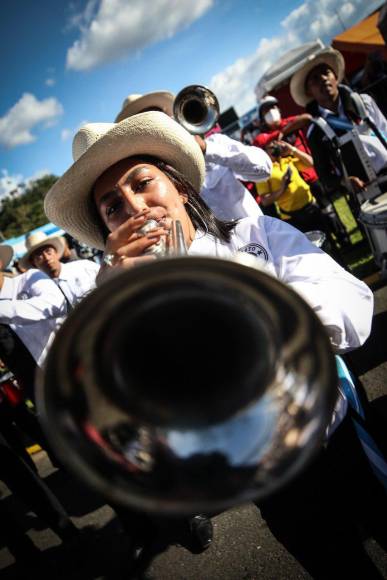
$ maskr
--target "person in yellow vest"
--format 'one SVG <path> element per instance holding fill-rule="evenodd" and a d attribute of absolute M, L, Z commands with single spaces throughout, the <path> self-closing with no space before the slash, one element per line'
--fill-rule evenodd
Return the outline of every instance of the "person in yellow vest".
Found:
<path fill-rule="evenodd" d="M 256 183 L 256 189 L 260 197 L 261 206 L 266 207 L 275 203 L 281 218 L 303 232 L 314 230 L 319 230 L 328 233 L 326 220 L 311 192 L 310 187 L 301 176 L 300 171 L 312 167 L 313 161 L 310 155 L 283 141 L 273 141 L 264 148 L 272 159 L 273 165 L 271 177 L 267 181 Z"/>

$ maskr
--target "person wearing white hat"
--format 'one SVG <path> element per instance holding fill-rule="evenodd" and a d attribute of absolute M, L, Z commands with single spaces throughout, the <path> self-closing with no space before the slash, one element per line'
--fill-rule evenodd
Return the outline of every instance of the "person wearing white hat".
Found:
<path fill-rule="evenodd" d="M 171 220 L 180 220 L 189 255 L 203 255 L 231 257 L 238 252 L 247 252 L 260 264 L 264 263 L 269 272 L 290 286 L 308 301 L 324 324 L 335 350 L 341 352 L 355 348 L 364 342 L 370 332 L 373 298 L 367 286 L 339 267 L 332 259 L 310 243 L 304 235 L 282 221 L 264 216 L 242 219 L 237 223 L 218 220 L 198 194 L 204 179 L 205 162 L 199 145 L 181 126 L 161 112 L 147 112 L 132 116 L 116 124 L 89 124 L 80 129 L 73 141 L 74 163 L 48 192 L 45 198 L 45 210 L 50 220 L 81 241 L 105 251 L 105 270 L 118 271 L 156 257 L 145 252 L 152 250 L 157 252 L 167 238 Z M 321 510 L 318 502 L 311 492 L 313 510 L 309 503 L 297 503 L 297 509 L 308 517 L 308 537 L 318 534 L 320 518 L 333 527 L 323 545 L 347 543 L 346 531 L 352 536 L 352 522 L 327 501 Z M 329 472 L 334 477 L 346 467 L 330 463 L 324 448 L 316 460 L 323 473 Z M 324 495 L 314 469 L 303 482 L 317 494 Z M 303 562 L 309 546 L 293 548 L 285 538 L 284 543 L 293 554 Z M 275 520 L 270 503 L 265 503 L 265 514 L 270 524 Z M 297 542 L 297 517 L 284 522 L 291 527 Z M 151 219 L 156 222 L 152 231 L 143 231 L 143 226 Z M 341 525 L 339 538 L 335 533 L 335 521 L 339 517 Z M 153 346 L 150 342 L 146 349 L 151 362 Z M 338 426 L 332 438 L 343 429 L 350 429 L 345 422 L 345 427 Z M 340 563 L 347 561 L 345 550 Z M 360 550 L 356 544 L 354 552 L 357 557 Z M 354 459 L 349 452 L 350 463 Z M 341 420 L 346 411 L 345 404 Z M 329 564 L 334 565 L 328 555 Z M 280 492 L 275 499 L 280 500 Z"/>
<path fill-rule="evenodd" d="M 53 279 L 64 296 L 69 309 L 73 308 L 82 298 L 83 296 L 95 287 L 95 280 L 100 268 L 95 262 L 88 260 L 77 260 L 63 264 L 60 260 L 63 255 L 65 248 L 65 242 L 61 236 L 47 236 L 44 232 L 38 231 L 29 235 L 26 239 L 26 245 L 27 251 L 20 261 L 22 266 L 26 268 L 35 268 L 40 270 Z"/>
<path fill-rule="evenodd" d="M 286 141 L 291 155 L 297 158 L 298 155 L 302 156 L 309 156 L 311 152 L 306 137 L 306 130 L 310 123 L 311 119 L 311 115 L 307 113 L 289 116 L 283 119 L 277 98 L 271 95 L 266 95 L 260 102 L 258 108 L 258 114 L 260 122 L 260 131 L 256 136 L 252 144 L 267 151 L 267 147 L 275 143 L 280 149 L 282 141 Z M 335 219 L 331 212 L 330 202 L 327 198 L 312 163 L 303 166 L 300 172 L 302 179 L 307 183 L 319 205 L 323 209 L 327 208 L 325 211 L 333 221 L 333 226 L 339 225 Z M 276 217 L 279 215 L 261 202 L 265 212 Z M 334 227 L 336 235 L 338 228 Z M 272 177 L 275 168 L 273 165 Z M 257 184 L 257 190 L 260 185 L 264 184 Z"/>
<path fill-rule="evenodd" d="M 326 325 L 335 349 L 343 352 L 360 345 L 369 334 L 372 311 L 372 295 L 367 286 L 339 267 L 333 260 L 313 246 L 301 233 L 279 220 L 260 217 L 241 219 L 238 223 L 219 221 L 198 194 L 205 177 L 205 163 L 199 145 L 187 131 L 163 113 L 153 111 L 129 117 L 117 124 L 87 124 L 79 130 L 73 141 L 74 163 L 49 191 L 45 198 L 45 211 L 50 220 L 79 240 L 105 251 L 105 262 L 125 268 L 153 257 L 143 253 L 165 237 L 173 219 L 180 219 L 189 254 L 231 255 L 251 242 L 256 244 L 256 255 L 264 257 L 272 273 L 296 288 L 317 311 Z M 145 222 L 154 219 L 157 224 L 153 231 L 144 233 L 140 231 Z M 354 295 L 352 300 L 342 298 L 347 295 Z M 297 274 L 297 269 L 302 270 L 302 275 Z M 292 255 L 298 259 L 289 260 Z"/>
<path fill-rule="evenodd" d="M 223 134 L 217 132 L 203 138 L 195 136 L 205 157 L 206 167 L 206 175 L 201 189 L 200 194 L 217 217 L 223 220 L 231 220 L 238 219 L 248 216 L 254 217 L 263 213 L 249 191 L 242 185 L 241 181 L 257 183 L 270 177 L 271 169 L 271 160 L 263 151 L 256 151 L 253 147 L 245 145 Z M 115 121 L 119 122 L 135 114 L 152 110 L 161 111 L 173 118 L 173 110 L 174 94 L 167 92 L 155 92 L 144 95 L 129 95 L 123 104 L 122 108 Z"/>
<path fill-rule="evenodd" d="M 28 356 L 23 357 L 26 363 L 19 368 L 26 370 L 24 382 L 30 394 L 33 394 L 34 372 L 34 364 L 42 365 L 55 335 L 65 316 L 82 298 L 85 294 L 94 288 L 99 266 L 88 260 L 82 260 L 65 264 L 60 264 L 59 259 L 63 253 L 64 245 L 62 238 L 57 236 L 49 236 L 39 231 L 28 236 L 26 240 L 27 252 L 20 261 L 28 270 L 14 278 L 6 278 L 0 272 L 0 324 L 8 325 L 26 347 L 36 363 L 32 363 Z M 16 362 L 20 353 L 15 340 L 11 359 Z M 18 376 L 18 366 L 13 365 L 13 373 Z"/>
<path fill-rule="evenodd" d="M 151 110 L 163 112 L 169 116 L 173 116 L 173 106 L 174 96 L 171 92 L 165 91 L 158 91 L 145 94 L 146 95 L 135 94 L 131 94 L 126 97 L 118 114 L 115 119 L 115 124 L 133 115 Z"/>
<path fill-rule="evenodd" d="M 329 48 L 319 52 L 294 74 L 290 83 L 290 92 L 293 99 L 298 105 L 306 107 L 307 112 L 314 118 L 320 117 L 326 121 L 335 134 L 340 136 L 352 130 L 357 131 L 364 150 L 377 174 L 387 173 L 387 149 L 374 132 L 379 130 L 382 135 L 387 135 L 387 121 L 371 96 L 366 94 L 360 95 L 361 102 L 370 121 L 376 129 L 372 130 L 368 124 L 362 120 L 362 114 L 354 107 L 350 89 L 340 84 L 344 80 L 345 70 L 345 63 L 342 54 L 337 50 Z M 320 127 L 315 124 L 311 124 L 308 130 L 307 136 L 314 162 L 319 177 L 328 191 L 334 192 L 346 185 L 345 177 L 340 166 L 332 153 L 332 147 Z M 361 170 L 360 166 L 356 168 L 351 168 L 354 173 L 347 176 L 355 191 L 363 188 L 366 184 L 361 176 L 356 172 Z"/>
<path fill-rule="evenodd" d="M 283 118 L 279 107 L 279 103 L 277 98 L 271 95 L 267 95 L 259 102 L 258 109 L 258 116 L 261 124 L 260 127 L 261 131 L 255 138 L 253 144 L 259 147 L 265 148 L 272 140 L 278 141 L 286 138 L 290 145 L 294 146 L 303 151 L 309 152 L 306 140 L 300 130 L 306 128 L 310 122 L 311 117 L 308 113 Z M 312 173 L 310 181 L 315 181 L 316 175 L 312 180 Z"/>

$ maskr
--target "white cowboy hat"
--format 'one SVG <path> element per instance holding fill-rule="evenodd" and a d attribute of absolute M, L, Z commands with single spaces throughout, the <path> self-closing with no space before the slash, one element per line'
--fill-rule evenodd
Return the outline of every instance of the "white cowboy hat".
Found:
<path fill-rule="evenodd" d="M 20 265 L 24 268 L 28 269 L 34 267 L 30 260 L 31 254 L 39 248 L 46 246 L 53 246 L 59 254 L 59 258 L 61 258 L 63 254 L 65 248 L 65 244 L 62 237 L 58 236 L 47 236 L 43 231 L 38 231 L 30 234 L 26 237 L 25 244 L 27 251 L 20 260 Z"/>
<path fill-rule="evenodd" d="M 301 106 L 305 106 L 314 99 L 307 94 L 305 84 L 308 74 L 317 66 L 321 64 L 327 64 L 334 72 L 339 83 L 343 79 L 345 71 L 345 63 L 342 55 L 339 51 L 329 48 L 309 57 L 307 63 L 299 70 L 294 74 L 290 82 L 290 93 L 294 101 Z"/>
<path fill-rule="evenodd" d="M 151 111 L 132 116 L 119 123 L 95 123 L 86 125 L 79 130 L 73 140 L 73 153 L 74 163 L 46 194 L 44 204 L 46 214 L 51 221 L 68 232 L 75 238 L 94 248 L 104 249 L 104 241 L 98 216 L 91 199 L 91 194 L 94 183 L 107 169 L 123 159 L 133 156 L 149 155 L 165 161 L 183 174 L 196 191 L 200 191 L 205 175 L 205 163 L 203 154 L 196 140 L 180 125 L 164 113 Z"/>
<path fill-rule="evenodd" d="M 13 257 L 14 253 L 12 246 L 11 246 L 4 244 L 0 245 L 0 271 L 5 270 L 11 261 Z"/>
<path fill-rule="evenodd" d="M 145 109 L 152 107 L 160 108 L 163 112 L 170 116 L 173 116 L 173 108 L 174 96 L 172 93 L 165 91 L 159 91 L 146 94 L 147 95 L 133 94 L 129 95 L 124 101 L 121 110 L 114 121 L 117 123 L 131 116 L 139 113 Z"/>

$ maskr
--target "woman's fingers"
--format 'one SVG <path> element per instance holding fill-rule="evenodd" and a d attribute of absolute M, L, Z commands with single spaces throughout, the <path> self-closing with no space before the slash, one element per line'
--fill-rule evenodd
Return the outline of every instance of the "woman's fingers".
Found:
<path fill-rule="evenodd" d="M 117 249 L 114 250 L 114 245 L 108 243 L 106 247 L 105 254 L 112 254 L 112 265 L 115 266 L 121 257 L 139 257 L 149 248 L 159 242 L 162 237 L 166 237 L 170 231 L 163 227 L 148 231 L 145 235 L 137 232 L 132 235 L 127 243 L 120 243 Z"/>
<path fill-rule="evenodd" d="M 148 216 L 149 210 L 144 213 L 138 214 L 128 219 L 107 237 L 105 253 L 114 253 L 124 246 L 140 237 L 145 235 L 139 231 L 149 218 Z M 156 232 L 159 228 L 164 235 L 167 231 L 165 224 L 161 226 L 155 228 L 146 233 Z"/>
<path fill-rule="evenodd" d="M 128 239 L 132 233 L 143 225 L 148 218 L 148 215 L 151 209 L 147 208 L 132 216 L 119 226 L 109 237 L 117 239 Z"/>

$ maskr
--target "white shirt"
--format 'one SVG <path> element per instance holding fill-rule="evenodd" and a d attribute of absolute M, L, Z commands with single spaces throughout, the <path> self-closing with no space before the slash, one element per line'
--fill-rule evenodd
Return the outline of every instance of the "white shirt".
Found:
<path fill-rule="evenodd" d="M 101 266 L 90 260 L 76 260 L 61 265 L 60 275 L 52 280 L 59 286 L 64 295 L 73 307 L 88 293 L 96 287 L 95 279 Z"/>
<path fill-rule="evenodd" d="M 340 267 L 331 257 L 315 246 L 302 233 L 283 221 L 265 216 L 261 216 L 257 219 L 247 218 L 241 220 L 234 229 L 229 243 L 222 242 L 203 232 L 198 232 L 188 251 L 189 255 L 204 255 L 228 258 L 241 251 L 254 255 L 261 263 L 265 263 L 267 271 L 300 294 L 321 319 L 336 353 L 343 353 L 356 348 L 365 342 L 370 333 L 373 313 L 373 295 L 368 286 Z"/>
<path fill-rule="evenodd" d="M 212 135 L 206 139 L 206 151 L 205 155 L 206 165 L 206 177 L 200 194 L 218 218 L 226 221 L 240 219 L 248 216 L 255 217 L 262 215 L 262 211 L 249 191 L 241 184 L 239 180 L 256 182 L 268 179 L 271 175 L 272 163 L 269 157 L 262 149 L 252 146 L 248 146 L 219 133 Z"/>
<path fill-rule="evenodd" d="M 4 283 L 0 293 L 0 323 L 9 324 L 32 354 L 38 365 L 42 365 L 52 342 L 59 327 L 63 322 L 68 311 L 68 307 L 65 296 L 72 306 L 76 305 L 85 295 L 95 287 L 95 279 L 100 266 L 89 260 L 79 260 L 62 265 L 59 277 L 55 281 L 39 270 L 32 269 L 14 278 L 4 278 Z M 61 290 L 56 286 L 60 285 Z"/>
<path fill-rule="evenodd" d="M 63 295 L 50 278 L 40 270 L 31 269 L 13 278 L 4 278 L 3 286 L 0 292 L 0 323 L 9 324 L 31 353 L 37 364 L 41 365 L 58 328 L 64 319 L 67 308 Z"/>

